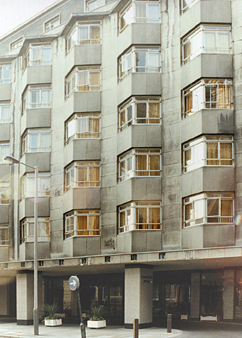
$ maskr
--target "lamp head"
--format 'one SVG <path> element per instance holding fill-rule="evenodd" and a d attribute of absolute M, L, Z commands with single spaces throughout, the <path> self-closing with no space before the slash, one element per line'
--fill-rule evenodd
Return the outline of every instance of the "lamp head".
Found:
<path fill-rule="evenodd" d="M 11 164 L 13 163 L 17 163 L 18 165 L 19 161 L 18 160 L 10 156 L 6 156 L 3 158 L 3 162 Z"/>

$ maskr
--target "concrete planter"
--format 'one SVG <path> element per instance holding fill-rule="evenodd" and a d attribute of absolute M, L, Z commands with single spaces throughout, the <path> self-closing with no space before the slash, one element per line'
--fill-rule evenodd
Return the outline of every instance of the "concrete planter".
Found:
<path fill-rule="evenodd" d="M 94 321 L 88 320 L 87 323 L 87 327 L 90 328 L 94 328 L 99 329 L 97 328 L 102 328 L 106 327 L 106 320 Z"/>
<path fill-rule="evenodd" d="M 215 316 L 200 316 L 200 320 L 203 321 L 218 321 L 218 319 L 217 315 Z"/>
<path fill-rule="evenodd" d="M 58 319 L 45 319 L 44 324 L 45 322 L 45 326 L 58 326 L 62 325 L 62 318 Z"/>

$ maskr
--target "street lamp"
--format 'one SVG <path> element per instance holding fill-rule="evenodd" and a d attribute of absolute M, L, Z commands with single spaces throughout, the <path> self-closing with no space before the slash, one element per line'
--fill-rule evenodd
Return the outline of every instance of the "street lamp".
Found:
<path fill-rule="evenodd" d="M 33 311 L 34 331 L 34 335 L 38 335 L 39 333 L 39 323 L 38 302 L 38 275 L 37 254 L 37 241 L 38 219 L 38 168 L 37 166 L 34 167 L 26 164 L 10 156 L 7 156 L 3 158 L 4 163 L 5 162 L 11 164 L 15 163 L 16 164 L 21 164 L 32 169 L 34 169 L 35 175 L 35 189 L 34 210 L 34 304 Z"/>

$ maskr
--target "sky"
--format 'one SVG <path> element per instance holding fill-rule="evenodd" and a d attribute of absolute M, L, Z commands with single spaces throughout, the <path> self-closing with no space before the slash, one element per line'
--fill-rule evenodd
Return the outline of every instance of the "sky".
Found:
<path fill-rule="evenodd" d="M 0 0 L 0 36 L 4 35 L 9 31 L 21 24 L 36 14 L 57 1 L 58 0 Z"/>

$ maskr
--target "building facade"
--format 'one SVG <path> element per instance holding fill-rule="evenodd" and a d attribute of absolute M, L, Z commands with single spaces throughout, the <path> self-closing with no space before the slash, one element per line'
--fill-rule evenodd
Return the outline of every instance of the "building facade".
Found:
<path fill-rule="evenodd" d="M 138 318 L 142 327 L 160 323 L 170 312 L 178 319 L 205 320 L 203 319 L 242 321 L 242 230 L 241 226 L 242 200 L 241 112 L 242 94 L 241 20 L 242 6 L 240 0 L 134 0 L 130 1 L 122 0 L 61 0 L 0 39 L 0 158 L 9 155 L 30 166 L 38 166 L 38 240 L 39 304 L 57 302 L 66 321 L 78 320 L 77 296 L 69 290 L 68 279 L 72 274 L 80 277 L 83 308 L 88 310 L 93 305 L 105 305 L 110 322 L 131 326 L 134 318 Z M 0 161 L 1 200 L 0 205 L 0 316 L 16 318 L 18 324 L 32 324 L 33 293 L 34 172 L 27 166 L 15 164 L 10 165 Z"/>

